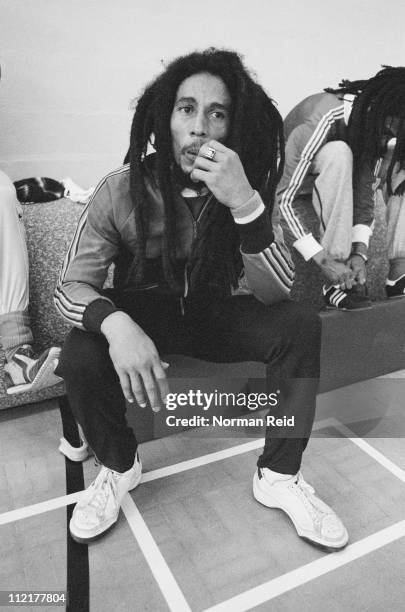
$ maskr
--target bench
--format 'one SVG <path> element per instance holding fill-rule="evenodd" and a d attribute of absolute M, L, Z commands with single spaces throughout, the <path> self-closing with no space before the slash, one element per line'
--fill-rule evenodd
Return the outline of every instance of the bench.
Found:
<path fill-rule="evenodd" d="M 322 311 L 322 343 L 320 392 L 324 392 L 355 382 L 405 368 L 405 299 L 385 301 L 384 284 L 387 269 L 384 221 L 384 204 L 379 200 L 377 207 L 376 226 L 370 247 L 369 282 L 370 297 L 377 302 L 373 309 L 359 313 L 349 313 L 330 311 Z M 69 328 L 54 308 L 52 297 L 60 267 L 71 240 L 83 206 L 65 199 L 53 202 L 23 206 L 30 262 L 30 309 L 35 342 L 35 349 L 39 351 L 51 345 L 61 345 Z M 190 385 L 192 381 L 223 390 L 246 388 L 248 378 L 252 389 L 262 387 L 265 373 L 264 366 L 256 363 L 242 364 L 213 364 L 179 356 L 170 356 L 170 376 L 177 387 Z M 321 277 L 313 264 L 306 265 L 294 251 L 297 275 L 292 294 L 293 299 L 321 308 L 322 304 L 320 297 Z M 64 383 L 36 393 L 26 393 L 12 396 L 6 395 L 2 373 L 2 356 L 0 352 L 0 409 L 36 402 L 64 395 Z"/>

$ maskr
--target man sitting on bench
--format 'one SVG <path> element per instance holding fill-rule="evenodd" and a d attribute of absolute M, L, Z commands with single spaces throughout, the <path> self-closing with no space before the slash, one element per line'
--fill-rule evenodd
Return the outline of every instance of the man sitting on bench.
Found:
<path fill-rule="evenodd" d="M 321 321 L 313 310 L 288 300 L 294 272 L 273 205 L 276 185 L 280 177 L 279 154 L 283 155 L 282 119 L 271 100 L 244 67 L 237 53 L 212 49 L 178 58 L 146 88 L 137 105 L 131 129 L 129 163 L 109 174 L 99 184 L 81 219 L 63 267 L 54 300 L 61 314 L 74 325 L 65 342 L 57 372 L 64 378 L 72 411 L 97 459 L 103 467 L 74 509 L 69 531 L 77 542 L 88 542 L 103 533 L 117 521 L 122 497 L 141 482 L 141 466 L 135 437 L 126 420 L 126 401 L 158 410 L 169 389 L 162 355 L 173 352 L 219 362 L 261 361 L 268 365 L 268 390 L 281 392 L 276 414 L 296 417 L 294 430 L 267 428 L 264 448 L 254 475 L 253 490 L 255 498 L 267 507 L 283 509 L 290 517 L 299 535 L 315 543 L 335 550 L 344 547 L 348 540 L 347 530 L 331 508 L 321 501 L 300 473 L 301 458 L 311 432 L 319 374 Z M 108 268 L 115 261 L 114 289 L 102 291 Z M 155 152 L 148 155 L 152 143 Z"/>

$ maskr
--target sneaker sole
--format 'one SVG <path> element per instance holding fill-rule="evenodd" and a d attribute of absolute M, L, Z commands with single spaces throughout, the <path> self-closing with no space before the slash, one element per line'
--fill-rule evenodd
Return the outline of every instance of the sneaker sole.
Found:
<path fill-rule="evenodd" d="M 342 308 L 326 305 L 324 309 L 337 311 L 352 312 L 356 312 L 373 309 L 373 305 L 367 306 L 363 306 L 358 308 L 352 309 L 342 307 Z"/>
<path fill-rule="evenodd" d="M 87 544 L 97 540 L 113 529 L 114 525 L 117 523 L 119 514 L 116 519 L 109 521 L 107 526 L 103 530 L 96 534 L 90 537 L 87 537 L 80 535 L 75 534 L 72 529 L 69 523 L 69 528 L 70 534 L 72 538 L 76 543 L 81 544 Z"/>
<path fill-rule="evenodd" d="M 299 537 L 316 547 L 328 552 L 336 552 L 345 548 L 348 542 L 346 537 L 344 541 L 331 544 L 330 542 L 322 541 L 313 538 L 301 530 L 295 523 L 287 509 L 286 509 L 275 501 L 271 502 L 268 499 L 268 494 L 265 495 L 253 484 L 253 495 L 256 500 L 264 506 L 273 509 L 277 509 L 283 511 L 289 517 Z"/>
<path fill-rule="evenodd" d="M 69 524 L 69 531 L 71 536 L 74 541 L 80 544 L 86 544 L 94 541 L 98 539 L 112 529 L 117 522 L 119 517 L 119 511 L 117 517 L 109 520 L 103 528 L 103 529 L 92 535 L 88 536 L 83 532 L 77 531 L 75 534 L 71 527 L 72 518 Z M 134 490 L 140 483 L 142 476 L 142 471 L 136 478 L 135 481 L 128 490 L 128 492 Z"/>
<path fill-rule="evenodd" d="M 12 395 L 32 391 L 36 391 L 59 384 L 63 379 L 56 375 L 54 373 L 61 350 L 59 347 L 52 347 L 50 350 L 46 359 L 32 382 L 27 384 L 14 386 L 7 389 L 7 394 Z"/>
<path fill-rule="evenodd" d="M 347 545 L 347 543 L 343 545 L 338 548 L 328 545 L 325 545 L 317 542 L 305 536 L 300 535 L 298 534 L 300 538 L 308 543 L 318 550 L 320 550 L 326 553 L 333 553 L 338 552 L 344 549 Z"/>

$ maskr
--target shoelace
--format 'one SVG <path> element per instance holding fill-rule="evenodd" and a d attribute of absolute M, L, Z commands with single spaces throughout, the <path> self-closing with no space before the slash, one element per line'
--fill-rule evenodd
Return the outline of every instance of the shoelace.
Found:
<path fill-rule="evenodd" d="M 320 518 L 319 516 L 320 514 L 324 516 L 328 514 L 323 507 L 322 507 L 316 502 L 318 501 L 315 495 L 315 489 L 305 481 L 301 473 L 299 471 L 297 479 L 291 486 L 295 487 L 305 505 L 310 513 L 311 517 L 318 522 Z"/>
<path fill-rule="evenodd" d="M 100 473 L 91 485 L 94 489 L 94 493 L 87 505 L 94 508 L 98 516 L 102 515 L 105 509 L 110 492 L 117 507 L 117 484 L 118 474 L 112 470 L 105 468 Z"/>

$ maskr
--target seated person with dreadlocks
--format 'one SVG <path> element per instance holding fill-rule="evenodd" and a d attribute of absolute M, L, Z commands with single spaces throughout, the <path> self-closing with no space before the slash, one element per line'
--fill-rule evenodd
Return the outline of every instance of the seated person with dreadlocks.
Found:
<path fill-rule="evenodd" d="M 81 220 L 64 264 L 54 299 L 60 312 L 75 326 L 66 339 L 57 372 L 63 376 L 74 415 L 103 468 L 77 504 L 70 522 L 70 533 L 77 542 L 89 542 L 116 522 L 123 496 L 141 482 L 141 468 L 136 439 L 125 418 L 126 401 L 157 410 L 169 391 L 162 355 L 173 352 L 219 362 L 259 361 L 268 364 L 268 386 L 280 392 L 277 413 L 295 416 L 295 430 L 277 437 L 274 427 L 269 426 L 253 483 L 254 497 L 265 506 L 282 509 L 290 516 L 299 535 L 317 544 L 336 549 L 344 547 L 349 537 L 341 521 L 304 480 L 300 471 L 301 459 L 312 427 L 319 374 L 320 320 L 313 310 L 288 300 L 294 272 L 273 205 L 278 176 L 278 151 L 283 152 L 282 120 L 271 100 L 249 74 L 236 53 L 211 49 L 177 58 L 146 89 L 137 104 L 131 130 L 129 164 L 109 174 L 99 184 Z M 116 267 L 113 290 L 101 291 L 109 266 L 114 260 Z M 147 155 L 152 137 L 155 153 Z"/>
<path fill-rule="evenodd" d="M 286 153 L 284 172 L 277 189 L 277 197 L 289 239 L 306 261 L 313 260 L 319 267 L 325 279 L 323 294 L 326 307 L 351 310 L 372 306 L 365 294 L 367 251 L 374 218 L 375 188 L 384 186 L 377 178 L 377 170 L 387 150 L 388 141 L 393 138 L 397 139 L 390 163 L 384 179 L 388 196 L 398 196 L 401 192 L 393 175 L 405 162 L 405 68 L 384 67 L 374 78 L 355 82 L 343 81 L 338 89 L 329 89 L 306 98 L 289 113 L 285 120 Z M 404 296 L 405 285 L 405 214 L 397 199 L 387 207 L 389 251 L 389 271 L 386 290 L 389 297 Z M 320 221 L 320 243 L 312 235 L 303 218 L 303 209 L 312 202 L 313 207 Z"/>

